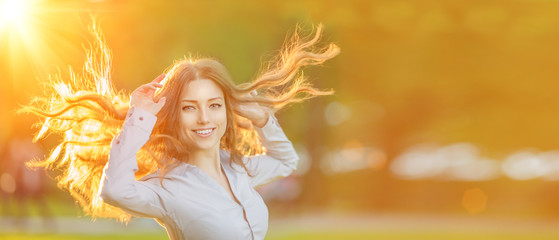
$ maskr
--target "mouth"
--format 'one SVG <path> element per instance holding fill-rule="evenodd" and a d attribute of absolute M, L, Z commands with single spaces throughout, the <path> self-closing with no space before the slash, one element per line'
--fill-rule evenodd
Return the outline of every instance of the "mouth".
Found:
<path fill-rule="evenodd" d="M 216 128 L 205 128 L 207 129 L 203 129 L 191 130 L 194 132 L 200 137 L 207 137 L 211 136 L 214 132 Z"/>

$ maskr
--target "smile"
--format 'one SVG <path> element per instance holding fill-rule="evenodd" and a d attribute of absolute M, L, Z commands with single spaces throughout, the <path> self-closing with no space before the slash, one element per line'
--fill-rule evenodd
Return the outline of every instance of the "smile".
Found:
<path fill-rule="evenodd" d="M 212 135 L 215 130 L 215 128 L 209 128 L 211 129 L 207 129 L 191 130 L 194 132 L 199 136 L 202 137 L 207 137 L 211 135 Z"/>

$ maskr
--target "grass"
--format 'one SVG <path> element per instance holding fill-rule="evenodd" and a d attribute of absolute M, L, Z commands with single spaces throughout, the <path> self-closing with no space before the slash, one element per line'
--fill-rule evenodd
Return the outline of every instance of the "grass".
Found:
<path fill-rule="evenodd" d="M 75 235 L 73 234 L 69 235 L 47 234 L 0 234 L 0 239 L 5 240 L 101 240 L 99 239 L 108 240 L 126 239 L 145 240 L 168 240 L 168 237 L 165 235 L 148 235 L 144 234 L 138 235 Z"/>
<path fill-rule="evenodd" d="M 363 240 L 377 239 L 382 240 L 454 240 L 535 240 L 547 240 L 558 239 L 559 235 L 547 234 L 533 234 L 535 233 L 525 234 L 499 233 L 455 233 L 433 232 L 354 232 L 324 232 L 320 233 L 306 232 L 301 232 L 278 236 L 273 236 L 266 239 L 271 240 L 323 240 L 336 240 L 340 239 Z"/>
<path fill-rule="evenodd" d="M 296 218 L 292 221 L 288 221 L 288 227 L 278 228 L 280 224 L 276 224 L 276 229 L 272 228 L 266 238 L 268 240 L 329 240 L 340 239 L 363 240 L 368 239 L 391 240 L 487 240 L 551 240 L 559 239 L 559 231 L 555 229 L 555 224 L 548 224 L 540 227 L 538 221 L 530 223 L 532 227 L 524 228 L 525 222 L 520 223 L 513 221 L 513 225 L 505 224 L 512 221 L 507 221 L 503 224 L 495 224 L 499 229 L 484 225 L 488 220 L 479 222 L 471 219 L 467 221 L 449 219 L 443 218 L 434 221 L 430 218 L 395 218 L 389 217 L 370 224 L 376 229 L 360 228 L 356 231 L 347 230 L 347 226 L 352 227 L 352 218 L 332 218 L 327 216 L 326 219 L 331 219 L 326 224 L 316 230 L 301 229 L 301 226 L 316 226 L 315 221 L 321 222 L 322 217 L 314 217 L 301 221 Z M 0 239 L 5 240 L 91 240 L 96 239 L 111 240 L 121 239 L 148 240 L 169 240 L 165 232 L 159 233 L 135 233 L 131 231 L 127 231 L 122 234 L 39 234 L 10 231 L 10 233 L 0 233 Z M 47 200 L 52 213 L 59 217 L 64 216 L 73 217 L 81 213 L 78 207 L 72 204 L 71 199 L 56 197 L 51 197 Z M 30 209 L 31 216 L 38 216 L 34 205 Z M 8 209 L 17 207 L 12 201 L 8 205 Z M 420 225 L 426 220 L 428 224 Z M 465 221 L 467 226 L 461 226 Z M 425 230 L 434 228 L 439 230 Z M 450 231 L 453 229 L 460 229 L 462 230 Z M 330 222 L 337 222 L 335 225 Z M 428 227 L 423 229 L 423 225 Z M 385 225 L 390 229 L 384 228 Z"/>
<path fill-rule="evenodd" d="M 442 239 L 447 240 L 534 240 L 546 240 L 559 239 L 559 235 L 550 233 L 473 233 L 441 232 L 412 232 L 408 231 L 404 232 L 378 231 L 343 232 L 337 231 L 333 232 L 326 231 L 322 232 L 297 232 L 266 237 L 267 240 L 336 240 L 340 239 L 363 240 L 375 239 L 388 240 L 438 240 Z M 164 240 L 168 239 L 166 235 L 160 234 L 156 235 L 148 234 L 134 235 L 136 234 L 124 235 L 67 235 L 45 234 L 10 234 L 4 235 L 0 234 L 0 239 L 7 240 L 74 240 L 72 239 L 87 240 L 99 239 L 108 240 L 126 239 L 143 240 Z"/>

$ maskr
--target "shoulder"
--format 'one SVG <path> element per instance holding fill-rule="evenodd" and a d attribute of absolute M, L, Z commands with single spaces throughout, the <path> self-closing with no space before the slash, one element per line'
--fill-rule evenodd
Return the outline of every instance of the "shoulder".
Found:
<path fill-rule="evenodd" d="M 232 162 L 231 159 L 231 155 L 230 151 L 222 149 L 221 148 L 219 152 L 220 156 L 220 160 L 223 166 L 224 165 L 228 165 Z"/>
<path fill-rule="evenodd" d="M 219 152 L 221 161 L 225 160 L 230 161 L 231 155 L 231 154 L 228 150 L 222 149 L 220 149 Z"/>
<path fill-rule="evenodd" d="M 157 185 L 159 185 L 161 181 L 161 179 L 165 181 L 167 180 L 171 180 L 180 175 L 180 173 L 184 171 L 184 166 L 181 164 L 177 164 L 177 165 L 173 167 L 165 173 L 162 173 L 161 169 L 159 169 L 153 172 L 146 175 L 138 180 L 139 181 L 149 183 L 157 183 Z"/>
<path fill-rule="evenodd" d="M 235 162 L 231 160 L 231 154 L 228 150 L 220 149 L 220 159 L 223 166 L 228 166 L 226 167 L 232 166 L 234 169 L 235 170 L 242 172 L 246 172 L 243 166 L 242 166 Z M 243 157 L 243 163 L 245 163 L 246 165 L 247 158 Z"/>
<path fill-rule="evenodd" d="M 138 182 L 144 185 L 154 189 L 158 189 L 162 187 L 162 183 L 163 183 L 171 179 L 169 176 L 161 176 L 159 171 L 160 170 L 153 172 L 139 179 Z"/>

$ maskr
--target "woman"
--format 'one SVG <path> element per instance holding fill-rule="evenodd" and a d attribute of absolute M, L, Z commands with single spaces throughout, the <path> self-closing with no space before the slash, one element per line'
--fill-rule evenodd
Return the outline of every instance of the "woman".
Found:
<path fill-rule="evenodd" d="M 185 59 L 174 64 L 167 73 L 138 88 L 129 96 L 115 92 L 110 81 L 110 53 L 97 27 L 92 28 L 97 45 L 89 54 L 82 76 L 72 73 L 72 85 L 59 80 L 52 83 L 54 92 L 50 98 L 38 98 L 36 106 L 24 110 L 46 117 L 36 138 L 42 138 L 46 132 L 64 133 L 64 140 L 45 161 L 34 163 L 60 171 L 59 185 L 69 191 L 88 213 L 95 217 L 114 217 L 128 222 L 130 215 L 154 218 L 166 228 L 171 239 L 263 239 L 267 230 L 268 213 L 266 206 L 254 187 L 288 175 L 296 168 L 298 156 L 278 124 L 274 112 L 288 104 L 333 92 L 314 89 L 299 73 L 300 66 L 317 65 L 339 54 L 339 48 L 333 44 L 317 50 L 315 46 L 321 34 L 321 25 L 311 39 L 299 38 L 297 31 L 274 62 L 255 80 L 238 86 L 234 84 L 225 67 L 214 59 Z"/>

